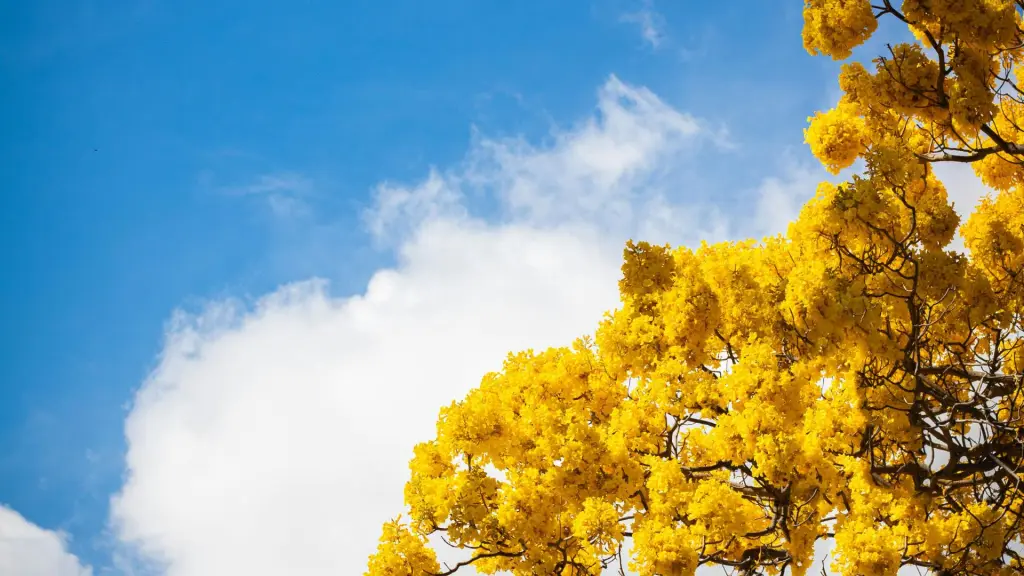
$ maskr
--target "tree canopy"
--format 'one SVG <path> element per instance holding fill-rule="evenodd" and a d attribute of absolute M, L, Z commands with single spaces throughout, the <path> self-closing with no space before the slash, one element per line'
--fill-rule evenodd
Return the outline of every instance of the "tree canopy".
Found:
<path fill-rule="evenodd" d="M 722 565 L 746 574 L 812 573 L 815 542 L 833 540 L 833 570 L 844 575 L 889 575 L 910 564 L 934 575 L 1010 575 L 1024 572 L 1024 485 L 1024 129 L 1024 96 L 1019 89 L 1024 63 L 1023 1 L 1019 0 L 805 0 L 803 41 L 809 52 L 844 61 L 839 78 L 843 94 L 834 109 L 811 117 L 805 138 L 816 157 L 834 173 L 863 160 L 863 170 L 841 185 L 822 183 L 784 236 L 679 249 L 630 241 L 623 254 L 620 308 L 606 315 L 595 334 L 563 348 L 513 354 L 463 399 L 442 410 L 434 440 L 417 445 L 406 490 L 407 520 L 389 523 L 369 564 L 369 576 L 451 574 L 469 565 L 479 573 L 586 575 L 630 569 L 644 576 L 692 574 L 701 565 Z M 937 162 L 966 162 L 993 191 L 962 224 L 933 168 Z M 875 33 L 880 19 L 893 19 L 910 31 L 906 42 L 891 42 L 870 68 L 850 59 L 852 51 Z M 464 550 L 458 565 L 440 565 L 427 538 Z M 966 253 L 949 247 L 959 229 Z"/>

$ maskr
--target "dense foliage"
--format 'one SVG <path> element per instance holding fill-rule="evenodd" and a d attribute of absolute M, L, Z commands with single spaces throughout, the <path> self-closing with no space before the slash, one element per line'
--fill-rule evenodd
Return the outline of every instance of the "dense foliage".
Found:
<path fill-rule="evenodd" d="M 864 172 L 841 185 L 822 184 L 783 237 L 686 249 L 628 243 L 620 285 L 622 305 L 602 321 L 594 339 L 581 339 L 568 348 L 514 354 L 463 400 L 442 411 L 435 440 L 417 446 L 406 491 L 409 521 L 389 523 L 368 568 L 370 576 L 449 574 L 467 565 L 482 573 L 583 575 L 630 569 L 644 576 L 692 574 L 699 565 L 719 564 L 746 574 L 819 571 L 812 561 L 816 541 L 834 540 L 834 570 L 845 575 L 890 575 L 908 564 L 935 575 L 1022 574 L 1024 414 L 1024 101 L 1016 83 L 1022 79 L 1022 1 L 996 0 L 806 0 L 804 42 L 809 51 L 842 60 L 874 33 L 880 18 L 894 18 L 908 27 L 915 41 L 890 44 L 872 68 L 848 61 L 839 76 L 843 95 L 835 108 L 812 118 L 805 135 L 814 154 L 833 172 L 864 160 Z M 967 162 L 994 191 L 962 225 L 933 169 L 935 162 Z M 430 534 L 464 551 L 464 562 L 441 567 L 426 539 Z M 948 247 L 959 228 L 967 254 Z"/>

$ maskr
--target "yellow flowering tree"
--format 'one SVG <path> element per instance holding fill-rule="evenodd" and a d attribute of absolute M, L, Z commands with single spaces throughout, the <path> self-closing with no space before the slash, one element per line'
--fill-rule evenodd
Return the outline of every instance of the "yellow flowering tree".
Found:
<path fill-rule="evenodd" d="M 842 98 L 834 110 L 813 117 L 805 135 L 814 154 L 833 172 L 863 159 L 865 171 L 842 185 L 822 184 L 784 236 L 686 249 L 630 242 L 625 248 L 620 308 L 604 317 L 595 334 L 566 348 L 514 354 L 464 399 L 442 410 L 435 439 L 417 446 L 406 491 L 409 521 L 389 523 L 369 566 L 369 576 L 451 574 L 470 565 L 479 573 L 590 575 L 631 570 L 644 576 L 693 574 L 699 565 L 725 565 L 745 574 L 805 574 L 812 566 L 816 541 L 834 542 L 832 570 L 848 575 L 890 575 L 908 564 L 935 575 L 1007 575 L 1023 573 L 1024 497 L 1024 177 L 1024 102 L 1017 85 L 1024 49 L 1020 0 L 806 0 L 804 38 L 807 50 L 844 60 L 876 31 L 878 18 L 894 18 L 906 25 L 915 40 L 890 45 L 871 70 L 852 61 L 841 68 Z M 968 162 L 995 192 L 961 225 L 931 167 L 944 161 Z M 439 563 L 429 540 L 462 550 L 461 563 Z M 968 253 L 947 248 L 959 226 Z"/>

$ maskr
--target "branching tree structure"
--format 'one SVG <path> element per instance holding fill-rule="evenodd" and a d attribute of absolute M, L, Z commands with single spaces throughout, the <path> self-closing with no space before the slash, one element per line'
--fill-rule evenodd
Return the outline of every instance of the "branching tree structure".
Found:
<path fill-rule="evenodd" d="M 842 185 L 822 184 L 785 235 L 769 239 L 674 249 L 631 241 L 625 251 L 620 308 L 604 318 L 593 339 L 584 338 L 567 348 L 514 354 L 465 398 L 442 411 L 435 440 L 417 446 L 406 491 L 409 519 L 388 524 L 367 572 L 372 576 L 451 574 L 470 565 L 479 573 L 509 572 L 516 575 L 593 575 L 630 568 L 643 576 L 692 574 L 700 565 L 719 564 L 744 574 L 802 574 L 811 569 L 815 542 L 834 540 L 834 570 L 845 575 L 890 575 L 908 564 L 933 575 L 1022 575 L 1024 485 L 1024 102 L 1020 88 L 1024 39 L 1020 0 L 806 0 L 804 42 L 809 51 L 844 60 L 875 32 L 879 18 L 900 20 L 917 40 L 889 45 L 871 70 L 855 61 L 843 65 L 840 81 L 844 94 L 834 109 L 813 117 L 805 134 L 815 156 L 836 173 L 862 158 L 866 170 Z M 967 162 L 994 191 L 962 224 L 932 168 L 936 162 Z M 440 565 L 426 538 L 432 535 L 466 553 L 458 565 Z M 959 226 L 967 254 L 948 248 Z"/>

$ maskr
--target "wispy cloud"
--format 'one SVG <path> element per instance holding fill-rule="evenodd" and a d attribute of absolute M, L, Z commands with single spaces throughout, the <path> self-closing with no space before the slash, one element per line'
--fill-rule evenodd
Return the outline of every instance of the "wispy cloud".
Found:
<path fill-rule="evenodd" d="M 676 110 L 646 88 L 628 85 L 612 75 L 599 90 L 595 114 L 568 130 L 555 130 L 546 146 L 537 146 L 521 138 L 476 138 L 464 162 L 445 171 L 434 170 L 417 186 L 398 186 L 388 183 L 378 186 L 374 193 L 375 205 L 365 216 L 367 227 L 378 240 L 401 240 L 424 221 L 438 217 L 461 218 L 467 216 L 466 198 L 483 196 L 495 200 L 503 221 L 542 227 L 583 222 L 628 234 L 659 218 L 665 211 L 664 192 L 678 183 L 668 174 L 688 156 L 705 147 L 728 151 L 734 147 L 726 128 Z"/>
<path fill-rule="evenodd" d="M 267 206 L 274 215 L 281 217 L 293 217 L 308 212 L 309 208 L 307 200 L 314 190 L 313 181 L 305 175 L 294 172 L 263 173 L 251 181 L 241 184 L 218 187 L 221 192 L 228 195 L 252 197 L 259 197 L 265 200 Z"/>
<path fill-rule="evenodd" d="M 664 31 L 665 25 L 663 16 L 654 9 L 652 0 L 644 0 L 640 9 L 634 12 L 627 13 L 621 16 L 621 21 L 632 23 L 638 26 L 642 37 L 653 49 L 657 49 L 664 43 L 666 36 Z"/>
<path fill-rule="evenodd" d="M 271 194 L 276 193 L 295 194 L 308 192 L 311 188 L 311 181 L 301 174 L 288 172 L 268 174 L 261 175 L 251 182 L 244 185 L 231 187 L 226 190 L 236 194 L 245 195 Z"/>

